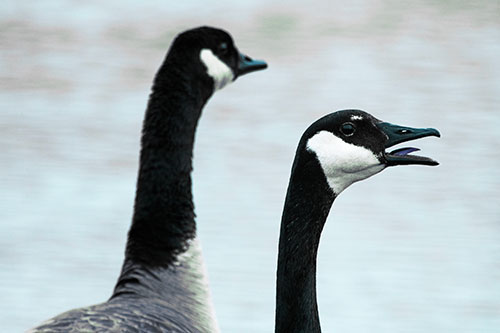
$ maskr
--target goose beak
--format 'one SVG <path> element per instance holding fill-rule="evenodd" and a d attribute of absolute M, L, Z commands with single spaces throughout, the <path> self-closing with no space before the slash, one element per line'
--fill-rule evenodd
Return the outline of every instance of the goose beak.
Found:
<path fill-rule="evenodd" d="M 439 131 L 433 128 L 414 128 L 391 124 L 385 122 L 381 122 L 376 125 L 387 136 L 387 140 L 385 144 L 385 148 L 388 148 L 400 143 L 417 139 L 429 136 L 441 137 Z M 410 155 L 410 153 L 421 150 L 413 147 L 406 147 L 394 150 L 390 152 L 384 152 L 385 162 L 386 166 L 407 165 L 414 164 L 435 166 L 439 164 L 437 161 L 427 157 L 414 155 Z"/>
<path fill-rule="evenodd" d="M 238 62 L 237 75 L 236 77 L 255 71 L 260 70 L 267 68 L 267 63 L 263 61 L 259 60 L 254 60 L 251 58 L 241 53 L 240 52 Z"/>

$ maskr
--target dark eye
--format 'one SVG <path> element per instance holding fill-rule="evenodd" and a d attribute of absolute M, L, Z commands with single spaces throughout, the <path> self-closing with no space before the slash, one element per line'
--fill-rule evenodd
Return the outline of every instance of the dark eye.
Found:
<path fill-rule="evenodd" d="M 355 125 L 353 123 L 347 122 L 341 125 L 340 131 L 346 136 L 352 136 L 354 133 L 356 129 Z"/>
<path fill-rule="evenodd" d="M 224 42 L 222 43 L 218 46 L 218 50 L 217 51 L 218 55 L 222 55 L 220 56 L 226 55 L 229 49 L 227 43 Z"/>

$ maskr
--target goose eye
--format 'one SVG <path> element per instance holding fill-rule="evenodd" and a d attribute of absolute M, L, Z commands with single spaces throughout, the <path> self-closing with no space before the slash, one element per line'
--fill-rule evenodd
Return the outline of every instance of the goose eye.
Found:
<path fill-rule="evenodd" d="M 227 43 L 224 42 L 222 43 L 218 46 L 217 54 L 218 52 L 218 54 L 223 56 L 223 55 L 227 54 L 228 50 L 228 46 Z"/>
<path fill-rule="evenodd" d="M 356 129 L 355 125 L 353 123 L 347 122 L 341 126 L 340 131 L 346 136 L 352 136 L 354 133 Z"/>

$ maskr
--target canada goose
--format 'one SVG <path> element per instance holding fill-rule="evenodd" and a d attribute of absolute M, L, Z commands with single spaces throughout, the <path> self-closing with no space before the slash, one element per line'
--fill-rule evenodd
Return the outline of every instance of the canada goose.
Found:
<path fill-rule="evenodd" d="M 316 261 L 321 232 L 334 200 L 343 190 L 353 183 L 367 178 L 390 166 L 414 164 L 431 165 L 439 165 L 436 161 L 429 158 L 409 154 L 419 149 L 410 147 L 397 149 L 387 153 L 385 149 L 402 142 L 408 141 L 428 136 L 440 136 L 438 131 L 431 128 L 419 129 L 393 125 L 379 120 L 367 113 L 359 110 L 345 110 L 332 113 L 314 122 L 304 133 L 298 145 L 292 169 L 282 216 L 278 256 L 275 331 L 280 333 L 307 332 L 321 332 L 316 297 Z"/>
<path fill-rule="evenodd" d="M 203 107 L 212 94 L 242 75 L 268 67 L 265 62 L 254 60 L 238 52 L 228 32 L 209 27 L 200 27 L 181 33 L 176 37 L 155 77 L 143 124 L 139 171 L 132 224 L 128 236 L 123 266 L 112 296 L 107 302 L 65 312 L 33 329 L 34 332 L 214 332 L 219 330 L 213 312 L 199 245 L 196 236 L 196 229 L 191 187 L 192 155 L 196 127 Z"/>

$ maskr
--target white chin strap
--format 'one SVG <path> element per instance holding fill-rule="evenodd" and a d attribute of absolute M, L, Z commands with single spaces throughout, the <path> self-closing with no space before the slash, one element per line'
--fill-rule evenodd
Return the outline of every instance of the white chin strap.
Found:
<path fill-rule="evenodd" d="M 207 68 L 207 73 L 214 81 L 214 91 L 220 90 L 228 84 L 232 82 L 234 78 L 234 74 L 230 67 L 228 66 L 216 56 L 213 53 L 210 49 L 202 49 L 200 53 L 200 58 L 202 62 Z"/>

